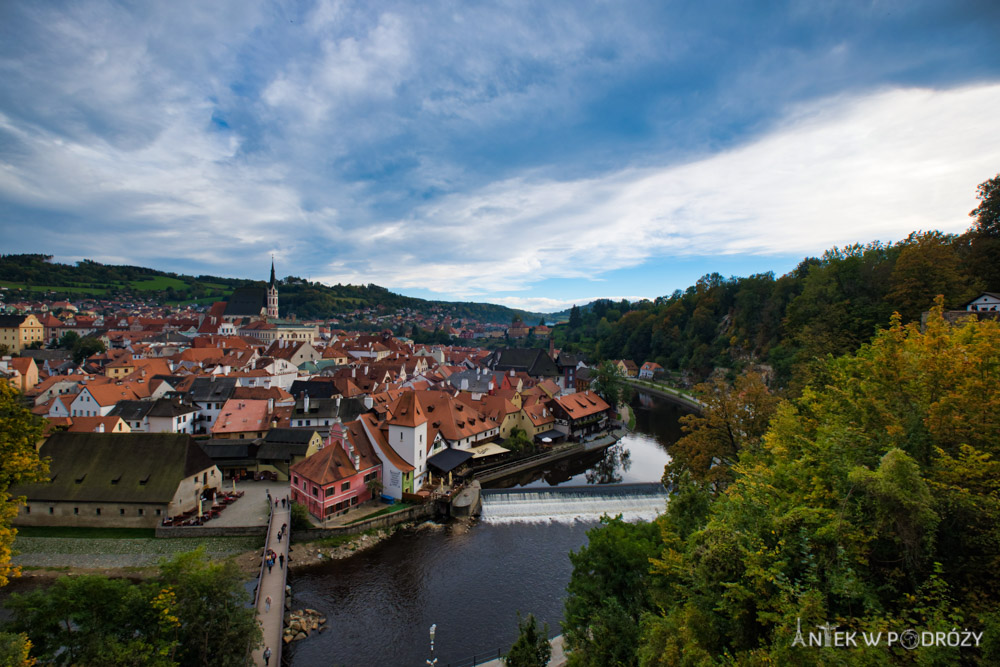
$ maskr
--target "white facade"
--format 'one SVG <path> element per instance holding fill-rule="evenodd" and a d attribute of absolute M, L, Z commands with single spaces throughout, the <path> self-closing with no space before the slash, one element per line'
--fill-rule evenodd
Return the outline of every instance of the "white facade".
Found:
<path fill-rule="evenodd" d="M 982 293 L 979 297 L 968 303 L 966 307 L 967 311 L 996 311 L 1000 310 L 1000 295 L 993 293 Z"/>

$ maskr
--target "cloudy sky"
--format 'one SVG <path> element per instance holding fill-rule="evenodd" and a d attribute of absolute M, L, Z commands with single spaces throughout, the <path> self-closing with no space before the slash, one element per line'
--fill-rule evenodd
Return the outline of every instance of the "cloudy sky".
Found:
<path fill-rule="evenodd" d="M 0 2 L 0 252 L 43 252 L 63 261 L 89 259 L 178 271 L 266 279 L 272 253 L 279 273 L 329 282 L 373 282 L 415 296 L 486 301 L 550 311 L 599 297 L 653 297 L 687 287 L 708 271 L 737 276 L 770 270 L 780 273 L 834 245 L 903 238 L 914 229 L 966 230 L 977 184 L 1000 172 L 1000 3 L 948 1 L 648 2 L 265 2 L 214 0 L 210 2 Z"/>

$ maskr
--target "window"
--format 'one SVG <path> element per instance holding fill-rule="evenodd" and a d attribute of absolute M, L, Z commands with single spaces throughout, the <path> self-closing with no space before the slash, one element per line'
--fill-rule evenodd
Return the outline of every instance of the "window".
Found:
<path fill-rule="evenodd" d="M 336 492 L 335 486 L 330 486 L 325 489 L 325 496 L 328 497 L 333 496 Z"/>
<path fill-rule="evenodd" d="M 124 508 L 120 508 L 120 515 L 123 516 L 125 515 L 125 510 Z"/>
<path fill-rule="evenodd" d="M 350 489 L 350 482 L 348 481 L 341 484 L 341 493 Z"/>
<path fill-rule="evenodd" d="M 293 482 L 294 484 L 298 484 L 298 480 L 297 475 L 293 475 Z"/>
<path fill-rule="evenodd" d="M 352 506 L 358 504 L 358 496 L 355 496 L 350 499 L 350 503 Z"/>
<path fill-rule="evenodd" d="M 31 510 L 30 506 L 25 505 L 25 512 L 26 514 L 30 514 Z"/>
<path fill-rule="evenodd" d="M 140 508 L 139 510 L 138 508 L 138 514 L 139 516 L 143 516 L 144 514 L 144 509 Z"/>
<path fill-rule="evenodd" d="M 79 515 L 79 509 L 78 507 L 74 507 L 74 515 Z"/>
<path fill-rule="evenodd" d="M 49 513 L 50 515 L 54 514 L 54 507 L 49 506 Z"/>
<path fill-rule="evenodd" d="M 96 508 L 96 515 L 99 516 L 101 515 L 101 508 Z"/>
<path fill-rule="evenodd" d="M 313 496 L 319 496 L 319 492 L 317 487 L 315 486 L 312 487 L 312 492 Z"/>
<path fill-rule="evenodd" d="M 160 509 L 156 509 L 155 511 L 155 515 L 157 516 L 161 516 L 162 512 L 162 510 Z"/>

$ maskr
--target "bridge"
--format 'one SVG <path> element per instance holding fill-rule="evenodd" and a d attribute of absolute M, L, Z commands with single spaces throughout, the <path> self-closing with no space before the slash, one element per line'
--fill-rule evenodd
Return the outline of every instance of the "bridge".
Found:
<path fill-rule="evenodd" d="M 261 558 L 261 563 L 254 603 L 263 632 L 263 644 L 251 653 L 254 664 L 260 667 L 273 667 L 281 664 L 284 608 L 288 563 L 288 550 L 290 542 L 290 502 L 286 502 L 282 508 L 280 498 L 277 506 L 273 505 L 275 498 L 269 498 L 271 503 L 267 534 Z M 283 557 L 284 565 L 280 565 L 280 560 L 269 570 L 265 563 L 265 555 L 268 549 Z M 271 652 L 270 658 L 265 663 L 264 652 L 268 647 Z M 279 542 L 278 533 L 284 524 L 286 526 Z M 286 496 L 288 490 L 279 488 L 277 492 Z M 266 603 L 270 597 L 270 604 Z"/>

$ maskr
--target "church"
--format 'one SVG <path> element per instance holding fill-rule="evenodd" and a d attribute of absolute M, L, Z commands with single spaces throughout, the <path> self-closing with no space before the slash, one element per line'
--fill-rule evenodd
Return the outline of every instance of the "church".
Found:
<path fill-rule="evenodd" d="M 266 288 L 262 287 L 242 287 L 235 290 L 227 302 L 223 317 L 226 322 L 235 322 L 248 318 L 252 320 L 278 319 L 278 293 L 273 258 L 269 282 Z"/>

